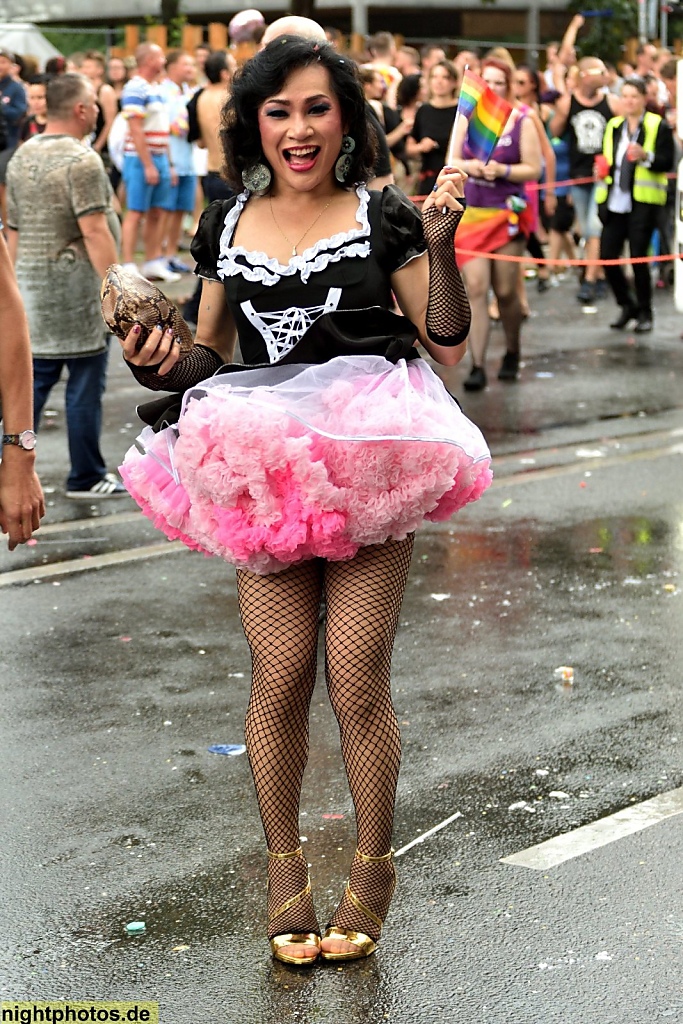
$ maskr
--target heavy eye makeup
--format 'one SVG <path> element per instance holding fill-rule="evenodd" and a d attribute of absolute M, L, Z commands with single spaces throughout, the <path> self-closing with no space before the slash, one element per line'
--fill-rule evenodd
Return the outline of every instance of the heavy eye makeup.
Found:
<path fill-rule="evenodd" d="M 333 108 L 330 102 L 316 102 L 307 109 L 307 114 L 317 116 L 321 116 L 329 112 Z M 282 107 L 272 107 L 264 111 L 264 116 L 271 118 L 278 119 L 286 118 L 289 114 L 288 110 Z"/>

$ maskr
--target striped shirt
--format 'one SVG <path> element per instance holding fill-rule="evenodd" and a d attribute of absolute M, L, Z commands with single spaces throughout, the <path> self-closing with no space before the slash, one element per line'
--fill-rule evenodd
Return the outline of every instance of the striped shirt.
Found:
<path fill-rule="evenodd" d="M 150 83 L 140 76 L 135 76 L 125 84 L 121 99 L 122 113 L 125 119 L 143 118 L 143 130 L 151 154 L 161 155 L 167 153 L 169 136 L 169 110 L 161 86 L 156 83 Z M 130 132 L 127 132 L 125 144 L 125 153 L 133 154 L 137 152 Z"/>

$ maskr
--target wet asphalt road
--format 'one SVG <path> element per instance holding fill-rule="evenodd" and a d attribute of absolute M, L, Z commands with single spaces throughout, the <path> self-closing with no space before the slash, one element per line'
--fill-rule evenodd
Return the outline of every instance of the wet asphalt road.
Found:
<path fill-rule="evenodd" d="M 683 814 L 543 871 L 501 863 L 501 858 L 683 785 L 682 631 L 683 509 L 683 327 L 668 294 L 658 294 L 656 331 L 643 339 L 610 331 L 611 301 L 583 313 L 569 279 L 542 297 L 530 292 L 535 315 L 525 326 L 523 379 L 509 386 L 494 379 L 503 344 L 499 328 L 493 333 L 490 388 L 461 401 L 492 444 L 496 477 L 491 491 L 449 523 L 419 533 L 394 660 L 394 689 L 404 748 L 395 830 L 397 850 L 445 820 L 454 820 L 397 859 L 400 883 L 378 954 L 366 962 L 296 971 L 269 959 L 265 935 L 265 856 L 246 757 L 211 754 L 211 743 L 240 744 L 249 683 L 248 651 L 237 621 L 234 575 L 224 564 L 168 546 L 126 499 L 91 505 L 63 498 L 66 457 L 62 396 L 56 393 L 40 442 L 39 466 L 51 507 L 35 546 L 0 555 L 0 606 L 2 610 L 0 787 L 0 999 L 157 999 L 165 1024 L 211 1021 L 250 1024 L 432 1024 L 633 1024 L 683 1020 Z M 313 701 L 312 746 L 300 820 L 322 922 L 340 895 L 354 842 L 352 809 L 340 759 L 335 725 L 321 679 Z M 106 403 L 105 452 L 113 469 L 137 433 L 133 408 L 143 393 L 114 357 Z M 466 367 L 442 373 L 458 397 Z M 564 687 L 554 670 L 563 664 L 574 668 L 574 686 Z M 126 922 L 145 920 L 145 935 L 127 938 Z"/>

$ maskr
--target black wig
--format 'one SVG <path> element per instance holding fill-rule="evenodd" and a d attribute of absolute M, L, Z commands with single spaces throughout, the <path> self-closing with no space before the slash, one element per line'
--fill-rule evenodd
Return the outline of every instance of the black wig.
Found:
<path fill-rule="evenodd" d="M 225 161 L 224 176 L 235 189 L 242 190 L 242 172 L 257 163 L 268 164 L 263 155 L 258 124 L 258 110 L 265 101 L 279 92 L 292 72 L 318 63 L 329 72 L 333 91 L 340 105 L 345 131 L 355 140 L 355 150 L 350 154 L 352 161 L 346 184 L 338 187 L 351 188 L 356 182 L 368 180 L 375 162 L 377 141 L 374 129 L 367 119 L 365 98 L 355 63 L 347 57 L 343 57 L 328 44 L 295 36 L 285 35 L 276 38 L 246 63 L 234 76 L 231 94 L 222 114 L 221 137 Z"/>

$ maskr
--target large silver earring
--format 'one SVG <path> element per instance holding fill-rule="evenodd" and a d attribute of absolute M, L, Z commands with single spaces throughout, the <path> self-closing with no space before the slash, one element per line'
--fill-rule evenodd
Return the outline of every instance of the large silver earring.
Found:
<path fill-rule="evenodd" d="M 344 135 L 342 141 L 340 155 L 335 164 L 334 172 L 336 180 L 341 184 L 345 182 L 352 165 L 352 159 L 350 155 L 355 149 L 355 141 L 350 135 Z"/>
<path fill-rule="evenodd" d="M 259 194 L 265 192 L 270 186 L 272 179 L 272 174 L 268 166 L 262 162 L 257 162 L 243 171 L 241 177 L 245 188 L 250 192 Z"/>

